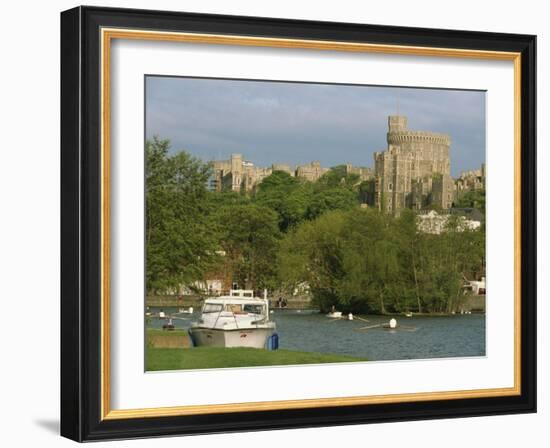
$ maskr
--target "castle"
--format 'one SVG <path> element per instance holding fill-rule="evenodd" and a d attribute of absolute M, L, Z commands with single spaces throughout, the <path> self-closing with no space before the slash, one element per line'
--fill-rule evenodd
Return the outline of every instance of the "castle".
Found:
<path fill-rule="evenodd" d="M 450 154 L 451 138 L 446 134 L 409 130 L 407 124 L 407 116 L 388 116 L 387 150 L 374 153 L 374 170 L 368 167 L 356 167 L 350 164 L 345 165 L 345 172 L 359 175 L 359 181 L 364 183 L 362 199 L 365 204 L 378 208 L 392 214 L 399 214 L 400 210 L 407 208 L 419 210 L 431 206 L 442 209 L 449 209 L 457 197 L 465 192 L 485 188 L 485 165 L 479 170 L 464 172 L 455 182 L 450 173 Z M 292 176 L 314 182 L 331 169 L 322 167 L 319 161 L 293 168 L 285 164 L 274 164 L 269 168 L 257 167 L 251 162 L 245 160 L 241 154 L 232 154 L 230 160 L 212 161 L 214 174 L 210 181 L 210 189 L 216 191 L 230 190 L 235 191 L 252 191 L 257 184 L 275 171 L 283 171 Z"/>
<path fill-rule="evenodd" d="M 461 173 L 455 184 L 456 185 L 455 190 L 456 190 L 455 194 L 457 198 L 459 198 L 469 191 L 476 191 L 485 189 L 485 183 L 486 171 L 484 162 L 478 170 L 472 170 L 466 171 Z"/>
<path fill-rule="evenodd" d="M 286 164 L 274 164 L 270 167 L 257 167 L 252 162 L 245 160 L 241 154 L 231 154 L 230 160 L 213 161 L 212 165 L 214 173 L 209 182 L 209 188 L 213 191 L 250 191 L 266 177 L 277 171 L 282 171 L 287 173 L 291 176 L 306 180 L 312 182 L 316 181 L 331 169 L 330 168 L 322 167 L 319 161 L 314 161 L 308 164 L 299 166 L 292 168 Z M 346 164 L 346 172 L 358 174 L 362 181 L 373 178 L 371 169 L 366 167 L 355 167 L 350 164 Z"/>
<path fill-rule="evenodd" d="M 421 209 L 429 205 L 434 205 L 443 209 L 451 208 L 454 198 L 454 182 L 450 174 L 450 160 L 449 153 L 451 142 L 449 135 L 430 132 L 408 130 L 407 118 L 403 116 L 390 116 L 388 119 L 387 150 L 374 153 L 375 172 L 374 205 L 378 208 L 394 214 L 405 208 Z"/>

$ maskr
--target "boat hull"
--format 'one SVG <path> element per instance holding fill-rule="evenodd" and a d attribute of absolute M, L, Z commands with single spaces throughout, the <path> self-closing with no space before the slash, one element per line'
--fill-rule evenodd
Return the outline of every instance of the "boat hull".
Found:
<path fill-rule="evenodd" d="M 227 330 L 204 328 L 190 328 L 189 333 L 193 341 L 193 345 L 198 347 L 202 346 L 209 347 L 237 347 L 266 348 L 268 339 L 274 332 L 274 328 L 257 328 L 243 329 Z"/>

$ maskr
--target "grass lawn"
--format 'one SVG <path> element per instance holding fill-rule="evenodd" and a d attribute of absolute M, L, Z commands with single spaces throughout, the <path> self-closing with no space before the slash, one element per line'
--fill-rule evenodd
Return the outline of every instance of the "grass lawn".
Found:
<path fill-rule="evenodd" d="M 187 349 L 159 348 L 147 347 L 146 358 L 146 371 L 194 369 L 235 367 L 268 366 L 287 365 L 366 361 L 366 359 L 347 356 L 284 350 L 269 351 L 261 349 L 243 348 L 196 347 Z"/>

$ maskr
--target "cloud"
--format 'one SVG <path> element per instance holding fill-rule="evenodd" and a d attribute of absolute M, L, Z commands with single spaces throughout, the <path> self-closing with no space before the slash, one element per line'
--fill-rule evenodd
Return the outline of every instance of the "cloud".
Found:
<path fill-rule="evenodd" d="M 485 92 L 429 89 L 253 81 L 188 78 L 148 77 L 146 81 L 146 137 L 157 134 L 171 140 L 174 150 L 185 149 L 205 160 L 227 157 L 237 151 L 258 165 L 267 166 L 273 163 L 303 164 L 318 159 L 325 167 L 348 162 L 363 166 L 373 166 L 373 152 L 386 148 L 387 116 L 398 113 L 408 116 L 409 128 L 448 133 L 451 137 L 451 169 L 454 176 L 463 170 L 477 168 L 485 159 Z"/>

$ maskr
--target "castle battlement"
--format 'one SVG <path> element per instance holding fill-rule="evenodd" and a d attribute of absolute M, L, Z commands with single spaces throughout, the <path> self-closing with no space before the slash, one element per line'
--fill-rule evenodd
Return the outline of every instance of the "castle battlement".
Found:
<path fill-rule="evenodd" d="M 387 139 L 388 143 L 398 145 L 407 142 L 430 143 L 450 146 L 451 142 L 450 137 L 446 134 L 424 131 L 417 131 L 403 130 L 405 131 L 389 132 L 387 134 Z"/>

